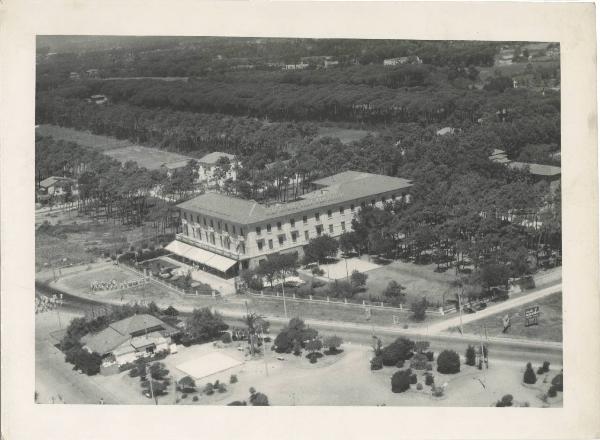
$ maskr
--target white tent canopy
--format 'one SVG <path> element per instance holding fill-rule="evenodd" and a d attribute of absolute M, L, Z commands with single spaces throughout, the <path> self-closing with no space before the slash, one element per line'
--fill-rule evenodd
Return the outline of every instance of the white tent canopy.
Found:
<path fill-rule="evenodd" d="M 237 263 L 237 261 L 227 257 L 199 248 L 177 240 L 175 240 L 165 247 L 168 251 L 180 256 L 196 262 L 200 264 L 206 265 L 221 272 L 225 272 Z"/>

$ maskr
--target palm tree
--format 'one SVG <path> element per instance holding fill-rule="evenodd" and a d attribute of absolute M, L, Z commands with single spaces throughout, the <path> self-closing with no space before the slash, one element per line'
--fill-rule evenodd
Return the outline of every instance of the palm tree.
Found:
<path fill-rule="evenodd" d="M 244 321 L 247 327 L 248 331 L 248 339 L 250 346 L 251 355 L 255 355 L 255 347 L 258 338 L 268 326 L 268 322 L 261 316 L 254 312 L 248 314 L 244 317 Z"/>

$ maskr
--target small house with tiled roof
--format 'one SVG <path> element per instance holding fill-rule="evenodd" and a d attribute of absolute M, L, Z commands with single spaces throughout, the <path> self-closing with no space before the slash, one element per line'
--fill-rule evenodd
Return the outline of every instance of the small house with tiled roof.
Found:
<path fill-rule="evenodd" d="M 106 364 L 122 364 L 133 361 L 139 357 L 149 355 L 163 350 L 170 351 L 171 338 L 179 333 L 180 331 L 152 315 L 146 314 L 139 314 L 110 324 L 107 328 L 99 332 L 87 334 L 82 338 L 83 348 L 92 353 L 96 353 L 103 357 Z"/>

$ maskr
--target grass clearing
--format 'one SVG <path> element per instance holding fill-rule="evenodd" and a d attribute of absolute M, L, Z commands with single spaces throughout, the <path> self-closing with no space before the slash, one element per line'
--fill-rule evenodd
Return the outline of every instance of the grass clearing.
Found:
<path fill-rule="evenodd" d="M 191 157 L 152 148 L 135 145 L 131 145 L 129 146 L 105 151 L 105 154 L 122 163 L 129 161 L 136 161 L 140 167 L 144 167 L 150 170 L 159 169 L 163 164 L 173 162 L 189 159 L 191 159 Z"/>
<path fill-rule="evenodd" d="M 49 124 L 41 124 L 36 129 L 36 133 L 45 136 L 50 136 L 57 140 L 61 140 L 69 142 L 74 142 L 84 147 L 91 148 L 97 150 L 104 151 L 119 148 L 127 147 L 133 145 L 129 140 L 120 140 L 116 138 L 107 136 L 93 134 L 87 131 L 78 130 Z"/>
<path fill-rule="evenodd" d="M 406 299 L 407 306 L 413 301 L 425 297 L 431 303 L 436 304 L 451 298 L 456 289 L 450 285 L 455 278 L 453 270 L 442 273 L 435 272 L 435 264 L 421 265 L 399 261 L 393 261 L 392 263 L 367 272 L 368 276 L 366 287 L 366 292 L 357 295 L 357 299 L 366 298 L 370 295 L 377 297 L 383 297 L 383 292 L 391 280 L 395 281 L 405 287 Z"/>
<path fill-rule="evenodd" d="M 562 294 L 558 293 L 545 297 L 538 301 L 484 318 L 480 320 L 474 321 L 464 326 L 464 333 L 479 333 L 484 324 L 490 337 L 497 337 L 518 338 L 542 340 L 561 342 L 563 338 L 562 299 Z M 539 305 L 540 309 L 540 314 L 538 320 L 538 325 L 525 326 L 524 312 L 526 308 L 535 305 Z M 507 313 L 511 321 L 511 326 L 506 333 L 502 332 L 503 328 L 502 319 Z"/>
<path fill-rule="evenodd" d="M 317 135 L 317 139 L 326 137 L 337 138 L 344 144 L 349 144 L 353 142 L 359 141 L 365 137 L 370 133 L 365 130 L 354 129 L 350 129 L 339 127 L 322 126 L 318 128 Z"/>
<path fill-rule="evenodd" d="M 305 319 L 310 319 L 328 321 L 336 321 L 380 325 L 394 325 L 394 316 L 396 316 L 401 324 L 398 324 L 399 328 L 405 323 L 412 327 L 416 324 L 410 318 L 410 313 L 404 312 L 394 309 L 384 309 L 370 308 L 370 316 L 365 312 L 365 308 L 361 307 L 338 304 L 312 303 L 308 301 L 296 301 L 291 300 L 286 301 L 287 313 L 289 317 L 299 316 Z M 260 314 L 283 317 L 285 316 L 282 299 L 262 298 L 258 298 L 254 297 L 248 300 L 248 305 L 255 311 Z M 439 319 L 436 315 L 427 315 L 427 322 Z"/>

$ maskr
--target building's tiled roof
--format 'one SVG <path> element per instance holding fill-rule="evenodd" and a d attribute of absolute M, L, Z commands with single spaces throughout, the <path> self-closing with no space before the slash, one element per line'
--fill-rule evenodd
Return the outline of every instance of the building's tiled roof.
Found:
<path fill-rule="evenodd" d="M 319 186 L 329 186 L 337 184 L 346 183 L 355 180 L 362 179 L 368 176 L 372 176 L 372 174 L 363 172 L 351 171 L 346 171 L 337 174 L 320 179 L 313 181 L 312 183 Z"/>
<path fill-rule="evenodd" d="M 205 164 L 210 164 L 214 165 L 221 157 L 227 157 L 230 161 L 234 159 L 235 157 L 234 155 L 222 152 L 213 152 L 206 155 L 199 159 L 199 162 Z"/>
<path fill-rule="evenodd" d="M 123 334 L 110 327 L 106 328 L 106 329 L 94 334 L 85 335 L 82 339 L 82 341 L 87 348 L 91 351 L 103 355 L 112 351 L 130 339 L 129 334 Z"/>
<path fill-rule="evenodd" d="M 437 135 L 441 135 L 452 134 L 454 133 L 455 129 L 451 127 L 444 127 L 436 132 Z"/>
<path fill-rule="evenodd" d="M 70 183 L 74 182 L 74 180 L 69 178 L 63 177 L 52 176 L 45 179 L 40 182 L 40 186 L 44 188 L 47 188 L 59 183 L 61 184 Z"/>
<path fill-rule="evenodd" d="M 349 171 L 312 182 L 325 187 L 303 195 L 302 199 L 291 202 L 266 206 L 250 200 L 245 200 L 217 193 L 207 193 L 177 205 L 182 209 L 224 219 L 240 224 L 248 224 L 257 223 L 276 218 L 295 214 L 365 198 L 392 191 L 401 190 L 412 186 L 411 182 L 405 179 L 367 173 Z"/>
<path fill-rule="evenodd" d="M 561 168 L 556 166 L 546 165 L 532 163 L 514 162 L 510 162 L 509 167 L 522 170 L 526 170 L 529 169 L 530 174 L 542 176 L 555 176 L 561 174 Z"/>
<path fill-rule="evenodd" d="M 159 326 L 165 327 L 167 324 L 152 315 L 146 314 L 140 314 L 138 315 L 134 315 L 128 318 L 113 323 L 109 326 L 111 327 L 120 333 L 129 335 L 147 329 Z"/>
<path fill-rule="evenodd" d="M 103 355 L 112 351 L 126 342 L 131 339 L 131 334 L 136 333 L 159 326 L 166 330 L 177 330 L 155 317 L 148 314 L 139 314 L 113 323 L 107 328 L 94 334 L 85 335 L 82 340 L 85 346 L 93 352 Z"/>

